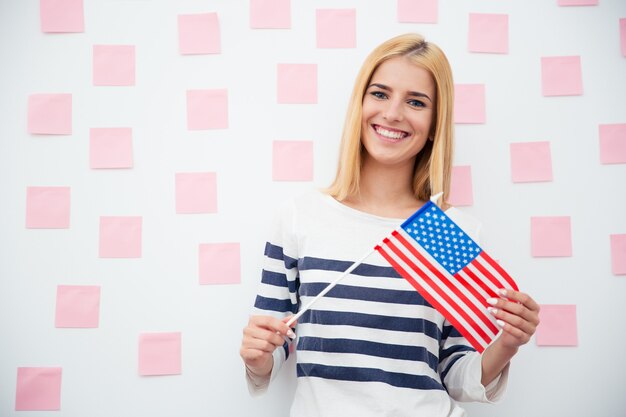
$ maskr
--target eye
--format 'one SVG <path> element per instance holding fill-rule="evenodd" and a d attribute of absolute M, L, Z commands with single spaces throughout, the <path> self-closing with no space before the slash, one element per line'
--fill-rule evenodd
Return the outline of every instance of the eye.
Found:
<path fill-rule="evenodd" d="M 369 93 L 377 99 L 386 99 L 387 97 L 388 96 L 384 93 L 380 91 L 373 91 Z"/>
<path fill-rule="evenodd" d="M 419 108 L 426 107 L 426 104 L 422 101 L 416 99 L 412 99 L 407 102 L 410 106 Z"/>

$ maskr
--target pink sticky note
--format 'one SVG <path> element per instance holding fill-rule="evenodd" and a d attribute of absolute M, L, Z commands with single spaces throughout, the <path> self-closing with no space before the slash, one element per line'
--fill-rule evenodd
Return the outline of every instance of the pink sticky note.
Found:
<path fill-rule="evenodd" d="M 561 216 L 559 217 L 531 217 L 531 252 L 533 257 L 567 257 L 572 256 L 571 225 L 571 220 L 569 216 Z"/>
<path fill-rule="evenodd" d="M 455 89 L 454 122 L 462 124 L 478 124 L 485 123 L 486 119 L 485 100 L 485 86 L 482 84 L 456 84 Z"/>
<path fill-rule="evenodd" d="M 272 177 L 273 181 L 313 181 L 313 141 L 273 141 L 272 164 Z"/>
<path fill-rule="evenodd" d="M 250 27 L 256 29 L 268 28 L 289 29 L 291 26 L 291 0 L 250 0 Z"/>
<path fill-rule="evenodd" d="M 100 220 L 99 253 L 99 258 L 140 258 L 142 250 L 142 217 L 108 217 L 102 216 Z"/>
<path fill-rule="evenodd" d="M 17 374 L 15 409 L 17 411 L 29 411 L 60 410 L 62 369 L 59 367 L 18 367 Z"/>
<path fill-rule="evenodd" d="M 550 142 L 546 141 L 541 142 L 523 142 L 510 144 L 511 170 L 512 181 L 516 183 L 521 182 L 530 182 L 553 181 Z"/>
<path fill-rule="evenodd" d="M 539 315 L 540 323 L 536 331 L 536 344 L 539 346 L 577 346 L 578 342 L 577 333 L 576 305 L 541 305 Z"/>
<path fill-rule="evenodd" d="M 316 12 L 316 36 L 318 48 L 356 48 L 356 9 L 318 9 Z"/>
<path fill-rule="evenodd" d="M 626 57 L 626 17 L 624 18 L 619 20 L 619 41 L 622 48 L 622 55 Z"/>
<path fill-rule="evenodd" d="M 508 14 L 489 14 L 469 13 L 469 32 L 468 41 L 469 51 L 474 52 L 493 53 L 508 54 Z"/>
<path fill-rule="evenodd" d="M 204 173 L 177 173 L 175 178 L 176 196 L 176 213 L 217 213 L 217 194 L 216 173 L 210 172 Z"/>
<path fill-rule="evenodd" d="M 405 23 L 437 23 L 438 17 L 438 0 L 397 0 L 397 16 L 398 22 Z"/>
<path fill-rule="evenodd" d="M 561 6 L 593 6 L 598 5 L 598 0 L 558 0 L 558 5 Z"/>
<path fill-rule="evenodd" d="M 277 97 L 278 103 L 285 104 L 294 103 L 317 104 L 317 64 L 277 64 Z"/>
<path fill-rule="evenodd" d="M 135 45 L 93 45 L 93 84 L 96 86 L 130 86 L 135 85 Z"/>
<path fill-rule="evenodd" d="M 90 128 L 90 167 L 94 169 L 133 168 L 132 128 Z"/>
<path fill-rule="evenodd" d="M 69 228 L 70 222 L 70 187 L 27 187 L 26 204 L 26 228 L 37 228 L 58 229 Z"/>
<path fill-rule="evenodd" d="M 456 206 L 471 206 L 473 203 L 473 191 L 471 170 L 471 166 L 453 166 L 452 171 L 450 190 L 450 194 L 448 200 L 449 204 Z"/>
<path fill-rule="evenodd" d="M 44 32 L 84 32 L 84 21 L 83 0 L 40 0 L 40 12 L 41 30 Z"/>
<path fill-rule="evenodd" d="M 60 328 L 97 328 L 99 323 L 100 290 L 100 286 L 74 286 L 58 285 L 57 289 L 55 327 Z"/>
<path fill-rule="evenodd" d="M 29 96 L 28 103 L 28 132 L 36 134 L 68 135 L 72 133 L 72 94 L 34 94 Z"/>
<path fill-rule="evenodd" d="M 199 14 L 178 15 L 179 50 L 181 54 L 219 54 L 221 51 L 221 42 L 219 22 L 217 13 L 205 13 Z"/>
<path fill-rule="evenodd" d="M 541 57 L 542 83 L 542 94 L 545 96 L 562 96 L 583 95 L 581 61 L 580 56 L 564 56 L 562 57 Z"/>
<path fill-rule="evenodd" d="M 187 120 L 188 130 L 197 130 L 224 129 L 228 128 L 228 89 L 217 89 L 213 90 L 187 90 Z"/>
<path fill-rule="evenodd" d="M 171 332 L 169 333 L 143 333 L 139 335 L 138 369 L 139 375 L 147 376 L 154 375 L 174 375 L 181 374 L 181 332 Z"/>
<path fill-rule="evenodd" d="M 208 244 L 199 244 L 199 282 L 201 285 L 214 284 L 236 284 L 240 283 L 240 243 L 212 243 Z"/>
<path fill-rule="evenodd" d="M 611 255 L 612 273 L 616 275 L 626 275 L 626 234 L 611 234 L 610 237 Z"/>
<path fill-rule="evenodd" d="M 626 163 L 626 124 L 605 124 L 603 125 L 599 125 L 600 160 L 602 164 L 615 164 Z"/>

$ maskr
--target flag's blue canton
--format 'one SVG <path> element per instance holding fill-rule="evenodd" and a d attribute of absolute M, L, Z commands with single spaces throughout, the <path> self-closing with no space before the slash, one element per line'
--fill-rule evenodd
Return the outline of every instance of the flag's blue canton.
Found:
<path fill-rule="evenodd" d="M 429 201 L 417 212 L 403 223 L 401 227 L 444 268 L 453 275 L 468 264 L 482 251 L 480 247 L 438 207 L 433 203 Z"/>

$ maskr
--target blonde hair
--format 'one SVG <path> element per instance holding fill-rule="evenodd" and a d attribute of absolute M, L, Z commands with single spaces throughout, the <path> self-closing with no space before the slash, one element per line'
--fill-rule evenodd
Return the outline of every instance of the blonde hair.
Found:
<path fill-rule="evenodd" d="M 445 205 L 449 193 L 453 150 L 453 113 L 454 87 L 450 65 L 444 53 L 437 45 L 425 41 L 423 37 L 417 34 L 405 34 L 390 39 L 373 50 L 366 59 L 358 73 L 350 100 L 341 141 L 338 167 L 335 180 L 325 191 L 340 201 L 351 195 L 358 194 L 363 151 L 361 141 L 362 106 L 364 95 L 373 74 L 382 63 L 394 57 L 406 57 L 413 63 L 427 70 L 431 75 L 435 83 L 436 108 L 433 115 L 432 140 L 428 140 L 416 158 L 413 179 L 413 189 L 415 197 L 423 201 L 440 192 L 444 193 L 440 203 Z"/>

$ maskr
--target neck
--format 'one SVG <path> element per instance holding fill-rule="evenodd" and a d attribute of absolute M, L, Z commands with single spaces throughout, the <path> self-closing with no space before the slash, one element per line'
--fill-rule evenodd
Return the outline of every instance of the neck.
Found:
<path fill-rule="evenodd" d="M 369 213 L 385 217 L 401 218 L 408 217 L 424 203 L 415 197 L 412 186 L 414 161 L 410 160 L 405 164 L 398 166 L 384 166 L 365 156 L 361 170 L 360 185 L 360 191 L 357 195 L 353 195 L 344 200 L 344 204 Z"/>

